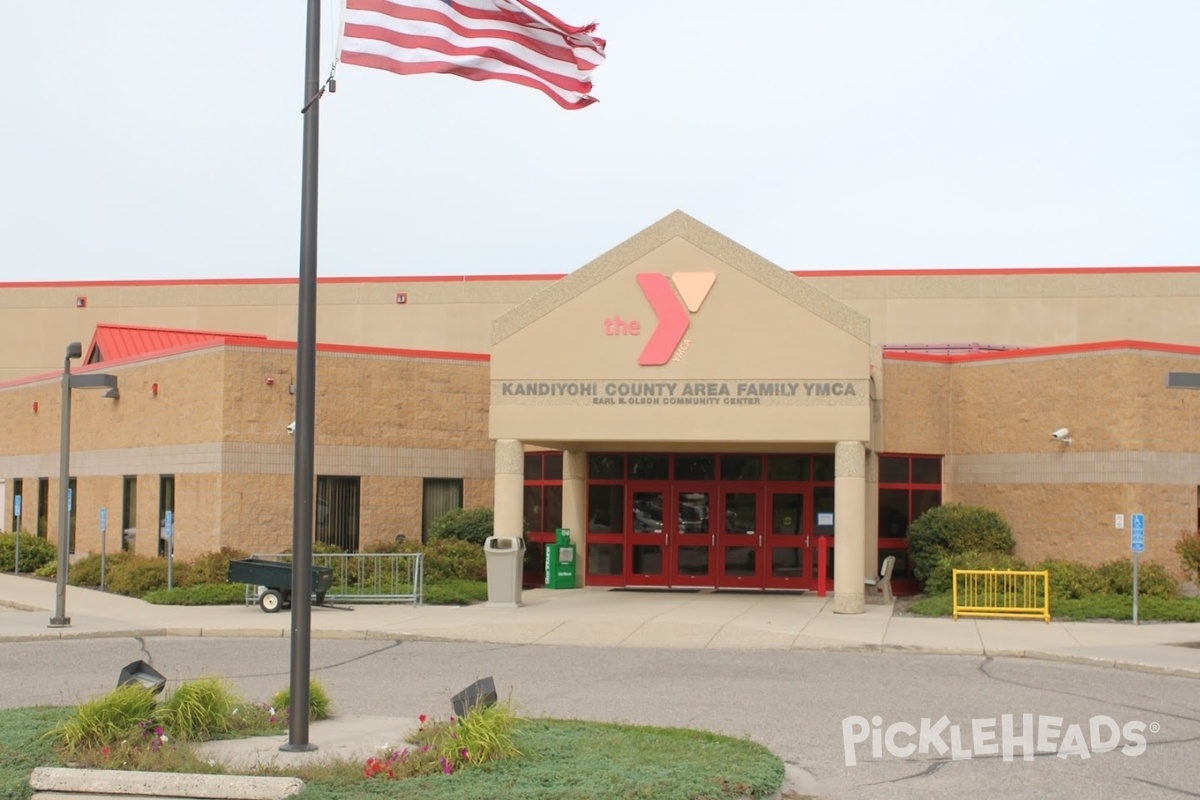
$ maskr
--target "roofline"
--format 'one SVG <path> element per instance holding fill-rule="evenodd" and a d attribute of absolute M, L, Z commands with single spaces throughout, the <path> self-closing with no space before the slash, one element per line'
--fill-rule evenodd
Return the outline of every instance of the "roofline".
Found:
<path fill-rule="evenodd" d="M 179 279 L 154 279 L 0 282 L 0 289 L 43 288 L 130 287 L 179 286 L 222 286 L 229 285 L 250 286 L 273 285 L 285 286 L 298 284 L 298 278 L 183 278 Z M 497 275 L 459 275 L 324 277 L 318 278 L 318 284 L 350 284 L 367 283 L 371 284 L 444 283 L 544 281 L 557 281 L 565 274 L 501 274 Z"/>
<path fill-rule="evenodd" d="M 799 277 L 887 277 L 891 276 L 912 277 L 995 275 L 1075 275 L 1148 273 L 1179 274 L 1200 273 L 1200 265 L 1146 265 L 1140 266 L 1045 267 L 958 268 L 878 269 L 828 270 L 795 270 L 791 273 Z"/>
<path fill-rule="evenodd" d="M 190 343 L 172 348 L 139 354 L 126 358 L 72 366 L 72 374 L 103 371 L 116 367 L 133 365 L 164 357 L 222 347 L 239 347 L 282 350 L 296 350 L 296 342 L 269 339 L 252 336 L 228 336 Z M 317 353 L 328 353 L 370 355 L 424 359 L 442 361 L 467 361 L 481 363 L 490 362 L 490 354 L 449 351 L 423 350 L 332 344 L 317 344 Z M 0 389 L 58 379 L 62 376 L 61 370 L 22 377 L 0 382 Z"/>
<path fill-rule="evenodd" d="M 833 269 L 789 270 L 794 275 L 801 278 L 854 277 L 913 277 L 1003 275 L 1083 275 L 1148 273 L 1171 274 L 1200 274 L 1200 265 L 1137 265 L 1133 266 L 940 268 L 893 269 L 885 268 L 837 270 Z M 214 286 L 298 285 L 298 278 L 272 278 L 206 278 L 0 282 L 0 289 L 96 287 Z M 565 277 L 567 273 L 528 273 L 524 274 L 426 275 L 400 276 L 335 276 L 318 278 L 318 284 L 385 284 L 515 282 L 557 281 Z"/>
<path fill-rule="evenodd" d="M 883 357 L 888 360 L 946 364 L 1019 359 L 1050 356 L 1123 350 L 1136 350 L 1163 353 L 1200 356 L 1200 347 L 1195 346 L 1135 340 L 1114 340 L 1079 344 L 1027 348 L 1012 350 L 954 354 L 942 354 L 884 351 Z"/>
<path fill-rule="evenodd" d="M 264 334 L 259 334 L 236 332 L 227 332 L 145 325 L 103 322 L 97 322 L 96 329 L 149 331 L 224 338 L 230 337 L 264 339 L 268 337 Z"/>

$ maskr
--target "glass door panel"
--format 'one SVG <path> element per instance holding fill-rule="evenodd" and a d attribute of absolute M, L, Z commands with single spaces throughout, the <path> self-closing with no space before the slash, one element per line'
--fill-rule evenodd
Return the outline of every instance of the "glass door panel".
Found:
<path fill-rule="evenodd" d="M 722 527 L 718 534 L 718 586 L 727 588 L 742 587 L 762 588 L 763 584 L 763 538 L 760 517 L 762 491 L 729 491 L 722 494 Z"/>
<path fill-rule="evenodd" d="M 664 524 L 665 502 L 668 494 L 665 488 L 639 488 L 631 491 L 630 515 L 628 522 L 629 559 L 626 572 L 628 586 L 653 585 L 667 585 L 669 574 L 667 567 L 668 539 Z"/>
<path fill-rule="evenodd" d="M 716 575 L 713 563 L 713 553 L 716 534 L 710 523 L 710 511 L 717 495 L 713 486 L 690 486 L 685 484 L 676 486 L 672 493 L 674 514 L 667 519 L 676 526 L 669 534 L 671 543 L 671 585 L 695 585 L 716 587 Z"/>

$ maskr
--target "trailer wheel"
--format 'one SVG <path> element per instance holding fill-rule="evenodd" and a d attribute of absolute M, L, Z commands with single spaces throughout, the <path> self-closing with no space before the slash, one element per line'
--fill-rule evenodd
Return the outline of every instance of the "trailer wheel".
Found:
<path fill-rule="evenodd" d="M 271 613 L 279 611 L 282 603 L 282 596 L 277 590 L 269 589 L 262 594 L 259 599 L 259 605 L 264 612 Z"/>

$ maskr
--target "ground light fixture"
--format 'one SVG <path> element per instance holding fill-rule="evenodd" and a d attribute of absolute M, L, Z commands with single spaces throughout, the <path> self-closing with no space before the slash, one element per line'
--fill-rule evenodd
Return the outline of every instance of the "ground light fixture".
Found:
<path fill-rule="evenodd" d="M 475 682 L 452 697 L 452 705 L 454 713 L 458 718 L 466 717 L 474 708 L 491 706 L 496 704 L 498 698 L 493 677 L 489 676 Z"/>
<path fill-rule="evenodd" d="M 118 678 L 117 688 L 127 685 L 138 685 L 147 689 L 153 694 L 161 693 L 165 687 L 166 678 L 143 660 L 138 660 L 131 663 L 122 668 Z"/>

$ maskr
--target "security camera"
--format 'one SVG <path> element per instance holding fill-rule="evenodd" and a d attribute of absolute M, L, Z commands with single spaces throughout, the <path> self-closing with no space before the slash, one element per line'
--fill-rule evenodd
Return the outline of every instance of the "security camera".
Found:
<path fill-rule="evenodd" d="M 1072 443 L 1069 434 L 1069 430 L 1066 428 L 1061 428 L 1051 433 L 1052 438 L 1056 440 L 1068 444 Z"/>
<path fill-rule="evenodd" d="M 296 427 L 296 422 L 292 421 L 289 425 L 288 423 L 286 430 L 289 435 L 295 435 Z"/>

